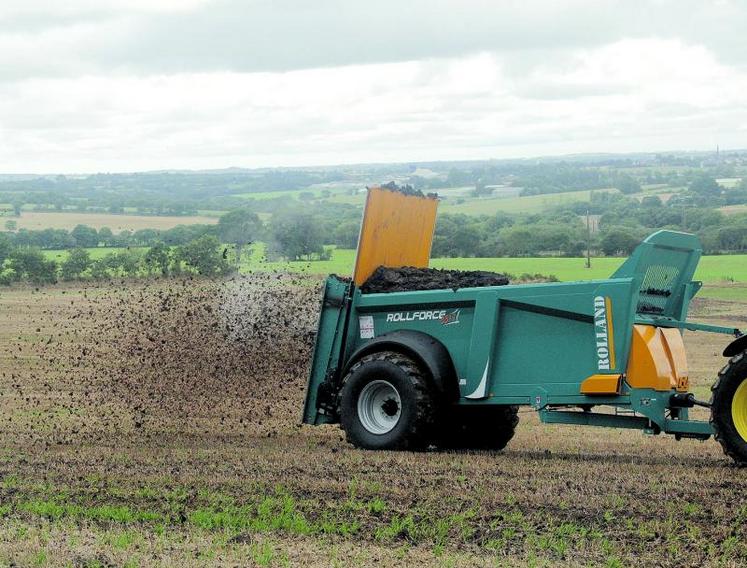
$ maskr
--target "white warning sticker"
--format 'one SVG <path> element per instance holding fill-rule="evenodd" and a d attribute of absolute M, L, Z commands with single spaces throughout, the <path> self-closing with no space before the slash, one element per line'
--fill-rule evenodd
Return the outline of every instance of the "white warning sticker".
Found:
<path fill-rule="evenodd" d="M 374 322 L 373 316 L 359 316 L 360 339 L 370 339 L 375 337 Z"/>

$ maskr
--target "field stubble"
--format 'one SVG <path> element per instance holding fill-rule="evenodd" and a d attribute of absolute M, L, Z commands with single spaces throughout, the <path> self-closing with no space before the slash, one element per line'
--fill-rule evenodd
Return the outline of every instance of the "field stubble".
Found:
<path fill-rule="evenodd" d="M 45 565 L 295 565 L 300 564 L 525 565 L 742 565 L 747 559 L 745 494 L 747 473 L 731 466 L 714 442 L 681 441 L 620 430 L 541 426 L 532 412 L 523 412 L 517 436 L 504 453 L 381 453 L 357 451 L 345 444 L 338 428 L 298 426 L 318 304 L 318 286 L 299 276 L 266 273 L 220 282 L 177 280 L 11 289 L 0 297 L 0 336 L 4 346 L 0 430 L 0 561 Z M 696 393 L 705 397 L 712 378 L 721 365 L 722 337 L 688 333 L 687 340 Z M 747 305 L 705 299 L 696 303 L 696 312 L 704 321 L 747 320 Z"/>

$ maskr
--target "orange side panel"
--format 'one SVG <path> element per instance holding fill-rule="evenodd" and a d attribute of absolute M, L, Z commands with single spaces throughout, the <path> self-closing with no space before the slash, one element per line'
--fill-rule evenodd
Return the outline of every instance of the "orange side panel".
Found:
<path fill-rule="evenodd" d="M 621 375 L 617 374 L 596 374 L 587 378 L 582 382 L 580 392 L 586 395 L 605 395 L 620 394 Z"/>
<path fill-rule="evenodd" d="M 438 199 L 434 197 L 425 197 L 410 195 L 378 187 L 369 188 L 364 213 L 358 247 L 353 278 L 356 285 L 363 284 L 378 266 L 397 267 L 410 266 L 423 268 L 428 266 L 436 218 Z"/>
<path fill-rule="evenodd" d="M 685 392 L 689 390 L 689 372 L 685 347 L 682 334 L 678 329 L 672 328 L 662 328 L 661 331 L 664 336 L 665 344 L 669 357 L 671 367 L 673 371 L 673 381 L 672 386 L 678 390 Z"/>
<path fill-rule="evenodd" d="M 687 359 L 683 340 L 679 330 L 645 325 L 634 325 L 632 347 L 627 372 L 627 383 L 634 388 L 648 388 L 660 391 L 667 391 L 672 389 L 687 390 L 688 382 L 687 378 L 688 374 Z"/>

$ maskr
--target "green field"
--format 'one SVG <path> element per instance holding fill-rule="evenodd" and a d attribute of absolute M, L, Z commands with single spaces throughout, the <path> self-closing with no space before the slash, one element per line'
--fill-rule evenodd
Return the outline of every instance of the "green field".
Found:
<path fill-rule="evenodd" d="M 445 199 L 439 206 L 439 211 L 443 213 L 461 213 L 474 215 L 483 214 L 490 215 L 498 212 L 515 213 L 537 213 L 564 204 L 580 201 L 590 201 L 591 190 L 569 192 L 518 197 L 494 198 L 466 198 L 463 203 L 458 203 L 454 200 Z M 617 191 L 613 189 L 601 189 L 593 191 L 602 192 Z"/>
<path fill-rule="evenodd" d="M 556 277 L 562 281 L 601 279 L 609 277 L 623 262 L 624 258 L 592 258 L 591 268 L 585 268 L 585 258 L 572 258 L 544 257 L 541 258 L 433 258 L 430 265 L 435 268 L 466 270 L 484 270 L 505 273 L 518 277 L 524 274 L 539 274 Z M 701 259 L 696 277 L 707 284 L 700 295 L 717 299 L 747 301 L 747 255 L 724 255 L 722 256 L 706 256 Z M 242 265 L 242 272 L 274 270 L 289 271 L 311 274 L 331 274 L 348 275 L 352 273 L 355 256 L 355 250 L 335 249 L 329 261 L 263 262 L 262 251 L 258 248 Z"/>
<path fill-rule="evenodd" d="M 333 203 L 344 203 L 354 205 L 363 205 L 365 201 L 365 191 L 360 191 L 351 195 L 349 190 L 337 188 L 323 188 L 313 187 L 307 188 L 291 190 L 257 192 L 238 194 L 237 197 L 260 200 L 279 198 L 290 198 L 297 199 L 301 193 L 309 193 L 313 194 L 315 199 L 319 199 L 323 198 L 322 193 L 326 190 L 331 194 L 326 198 L 326 202 Z"/>
<path fill-rule="evenodd" d="M 550 257 L 521 257 L 519 258 L 436 258 L 431 261 L 431 267 L 461 270 L 484 270 L 511 274 L 517 276 L 524 274 L 535 274 L 552 275 L 563 281 L 583 280 L 607 278 L 625 259 L 606 257 L 592 258 L 591 268 L 585 268 L 586 259 L 582 258 Z M 242 262 L 242 272 L 261 270 L 283 270 L 313 274 L 326 274 L 335 273 L 343 275 L 352 273 L 356 251 L 348 249 L 336 249 L 332 251 L 332 259 L 325 261 L 286 261 L 266 262 L 263 257 L 263 247 L 256 247 Z M 722 283 L 726 282 L 747 283 L 747 255 L 722 255 L 720 256 L 703 256 L 695 277 L 707 283 Z M 100 258 L 109 253 L 122 250 L 114 247 L 87 248 L 92 258 Z M 49 258 L 64 260 L 68 253 L 64 250 L 47 250 L 43 253 Z M 147 250 L 147 247 L 130 247 L 139 250 Z"/>
<path fill-rule="evenodd" d="M 473 188 L 469 187 L 455 187 L 437 190 L 437 194 L 443 198 L 439 208 L 441 212 L 451 213 L 480 214 L 494 214 L 498 212 L 517 213 L 537 213 L 567 203 L 590 200 L 591 190 L 574 191 L 561 193 L 524 196 L 477 198 L 470 195 Z M 242 198 L 265 199 L 281 197 L 297 198 L 300 193 L 306 191 L 313 193 L 316 198 L 320 198 L 322 189 L 312 189 L 290 190 L 239 194 Z M 361 192 L 351 195 L 348 190 L 330 189 L 331 196 L 326 200 L 331 203 L 342 203 L 354 205 L 363 205 L 365 200 L 365 192 Z M 609 188 L 594 190 L 600 192 L 617 191 Z"/>
<path fill-rule="evenodd" d="M 300 193 L 307 191 L 307 190 L 288 190 L 273 191 L 253 192 L 240 194 L 236 194 L 235 197 L 239 197 L 247 199 L 259 199 L 257 200 L 270 199 L 284 197 L 292 197 L 297 198 Z M 320 197 L 321 191 L 319 190 L 308 190 L 310 193 L 314 193 L 315 197 Z"/>
<path fill-rule="evenodd" d="M 625 259 L 608 257 L 592 258 L 591 268 L 585 268 L 585 258 L 548 257 L 528 258 L 436 258 L 431 261 L 431 267 L 464 270 L 484 270 L 509 273 L 517 276 L 525 273 L 534 274 L 554 275 L 562 281 L 607 278 Z M 356 251 L 344 249 L 335 249 L 330 261 L 321 261 L 263 262 L 261 250 L 256 250 L 243 265 L 242 270 L 272 270 L 276 269 L 307 272 L 314 274 L 326 274 L 330 273 L 347 274 L 351 273 Z M 705 282 L 747 282 L 747 255 L 723 255 L 721 256 L 704 256 L 701 260 L 696 277 Z"/>
<path fill-rule="evenodd" d="M 329 191 L 331 195 L 329 199 L 336 202 L 338 197 L 342 197 L 349 196 L 348 191 L 339 189 L 332 189 L 313 187 L 315 188 L 307 188 L 288 190 L 253 192 L 238 194 L 234 196 L 249 199 L 255 199 L 259 200 L 286 197 L 298 198 L 300 193 L 309 193 L 313 194 L 315 198 L 321 198 L 324 191 Z M 364 194 L 361 192 L 359 200 L 362 204 Z"/>
<path fill-rule="evenodd" d="M 584 190 L 526 196 L 494 197 L 475 197 L 471 195 L 473 187 L 452 187 L 436 191 L 442 199 L 439 210 L 446 213 L 462 213 L 472 215 L 484 214 L 488 215 L 503 212 L 514 214 L 527 213 L 539 213 L 561 205 L 581 201 L 590 201 L 592 191 Z M 241 194 L 240 197 L 259 199 L 265 199 L 281 197 L 296 198 L 303 191 L 313 193 L 316 199 L 321 198 L 322 188 L 304 189 L 262 192 Z M 347 189 L 337 188 L 328 188 L 331 194 L 326 201 L 332 203 L 342 203 L 354 205 L 363 205 L 365 198 L 365 191 L 351 195 Z M 639 199 L 652 195 L 658 195 L 665 201 L 673 194 L 681 191 L 685 187 L 670 187 L 665 184 L 652 184 L 643 186 L 643 192 L 630 196 Z M 597 192 L 605 192 L 618 191 L 612 188 L 592 190 Z M 727 186 L 734 180 L 725 180 Z"/>
<path fill-rule="evenodd" d="M 18 229 L 40 230 L 49 228 L 70 230 L 79 224 L 87 225 L 97 229 L 104 227 L 108 227 L 116 233 L 126 230 L 134 231 L 144 229 L 166 230 L 179 225 L 204 224 L 215 224 L 219 220 L 214 216 L 165 216 L 143 215 L 126 215 L 102 213 L 90 213 L 74 211 L 48 212 L 31 211 L 27 212 L 23 211 L 20 217 L 2 217 L 2 222 L 15 221 Z"/>
<path fill-rule="evenodd" d="M 747 204 L 740 204 L 738 205 L 730 205 L 721 207 L 717 209 L 726 215 L 730 215 L 741 214 L 747 213 Z"/>
<path fill-rule="evenodd" d="M 126 249 L 114 247 L 97 247 L 95 248 L 90 248 L 86 249 L 89 253 L 91 259 L 98 259 L 103 257 L 110 253 L 121 251 Z M 43 252 L 46 257 L 60 262 L 66 259 L 68 255 L 68 250 L 44 250 Z M 130 247 L 130 250 L 147 250 L 148 247 Z"/>
<path fill-rule="evenodd" d="M 716 180 L 722 187 L 729 188 L 733 188 L 737 187 L 741 183 L 742 179 L 738 177 L 732 178 L 720 178 Z"/>
<path fill-rule="evenodd" d="M 602 279 L 609 277 L 625 259 L 605 257 L 592 258 L 591 268 L 586 268 L 584 258 L 549 257 L 532 258 L 433 258 L 430 265 L 434 268 L 464 270 L 483 270 L 509 274 L 518 279 L 524 274 L 554 276 L 563 281 Z M 707 284 L 700 295 L 717 299 L 747 301 L 747 255 L 722 255 L 718 256 L 704 256 L 701 260 L 695 277 Z M 257 271 L 287 271 L 312 275 L 324 275 L 331 274 L 348 275 L 352 273 L 356 251 L 347 249 L 336 249 L 332 251 L 332 259 L 325 261 L 282 261 L 268 262 L 264 260 L 264 248 L 258 245 L 249 255 L 245 255 L 241 268 L 242 273 Z M 93 260 L 122 249 L 110 247 L 87 248 Z M 45 250 L 44 255 L 59 262 L 67 258 L 67 250 Z M 136 250 L 146 250 L 148 247 L 137 247 Z"/>

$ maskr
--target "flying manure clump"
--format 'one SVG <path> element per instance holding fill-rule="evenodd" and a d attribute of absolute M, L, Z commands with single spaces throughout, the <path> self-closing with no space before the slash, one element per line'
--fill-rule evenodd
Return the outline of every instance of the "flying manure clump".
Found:
<path fill-rule="evenodd" d="M 108 417 L 98 427 L 117 439 L 127 436 L 167 444 L 170 437 L 228 437 L 238 435 L 272 436 L 291 431 L 298 424 L 298 408 L 302 402 L 315 329 L 319 288 L 290 274 L 260 273 L 223 281 L 192 279 L 126 283 L 122 287 L 102 285 L 75 317 L 97 323 L 89 327 L 79 345 L 67 358 L 89 395 L 88 402 Z"/>

